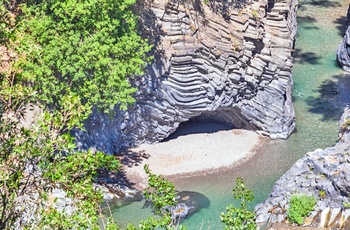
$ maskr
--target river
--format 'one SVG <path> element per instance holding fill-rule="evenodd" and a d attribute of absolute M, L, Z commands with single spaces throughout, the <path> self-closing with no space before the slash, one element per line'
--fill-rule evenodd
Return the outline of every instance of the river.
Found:
<path fill-rule="evenodd" d="M 338 125 L 340 117 L 344 108 L 350 100 L 350 76 L 344 73 L 338 66 L 335 53 L 338 45 L 342 38 L 345 23 L 348 4 L 348 0 L 301 0 L 298 12 L 298 32 L 295 50 L 293 73 L 294 88 L 293 97 L 296 115 L 296 131 L 286 140 L 272 140 L 262 146 L 253 158 L 235 168 L 215 174 L 185 178 L 177 178 L 173 181 L 178 190 L 196 191 L 206 196 L 209 200 L 200 211 L 188 217 L 181 223 L 189 229 L 223 229 L 220 219 L 220 213 L 225 211 L 225 207 L 234 202 L 231 192 L 234 185 L 235 178 L 239 176 L 245 180 L 247 187 L 253 190 L 255 197 L 252 207 L 266 199 L 277 179 L 290 168 L 293 163 L 309 151 L 334 145 L 337 141 Z M 119 225 L 125 226 L 129 222 L 137 224 L 139 220 L 147 218 L 151 213 L 151 209 L 142 209 L 143 202 L 134 202 L 134 203 L 112 211 Z"/>

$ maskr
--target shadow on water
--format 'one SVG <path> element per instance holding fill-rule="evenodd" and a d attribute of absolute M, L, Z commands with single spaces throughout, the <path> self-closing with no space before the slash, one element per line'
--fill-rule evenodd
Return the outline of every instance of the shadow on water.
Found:
<path fill-rule="evenodd" d="M 317 90 L 318 96 L 310 96 L 306 101 L 310 107 L 308 111 L 317 114 L 323 114 L 322 121 L 331 120 L 339 120 L 339 118 L 343 112 L 344 108 L 349 105 L 350 99 L 350 74 L 343 74 L 341 75 L 336 75 L 331 78 L 333 79 L 328 79 L 322 82 L 322 83 Z"/>
<path fill-rule="evenodd" d="M 321 7 L 325 8 L 334 7 L 341 7 L 341 5 L 338 1 L 326 0 L 303 0 L 299 6 L 299 10 L 306 10 L 308 9 L 307 5 Z"/>
<path fill-rule="evenodd" d="M 191 134 L 208 133 L 215 133 L 219 131 L 230 130 L 234 127 L 227 125 L 214 122 L 205 122 L 189 120 L 189 121 L 181 123 L 175 132 L 161 142 L 165 142 L 174 139 L 178 138 L 179 136 L 183 136 Z"/>
<path fill-rule="evenodd" d="M 304 52 L 300 49 L 296 49 L 294 53 L 294 62 L 299 64 L 303 64 L 305 63 L 313 65 L 317 65 L 320 64 L 320 59 L 322 58 L 315 53 L 313 52 Z"/>
<path fill-rule="evenodd" d="M 336 28 L 338 29 L 338 33 L 340 36 L 344 36 L 344 35 L 346 28 L 347 18 L 346 16 L 342 16 L 334 20 L 335 25 L 336 23 Z"/>
<path fill-rule="evenodd" d="M 320 28 L 314 24 L 318 21 L 317 20 L 315 17 L 311 16 L 307 15 L 309 16 L 298 16 L 297 19 L 298 25 L 299 27 L 303 27 L 304 29 L 313 30 L 319 30 Z M 299 30 L 296 32 L 299 33 Z"/>
<path fill-rule="evenodd" d="M 301 22 L 306 22 L 313 23 L 317 22 L 316 18 L 308 15 L 309 16 L 298 16 L 298 21 Z"/>

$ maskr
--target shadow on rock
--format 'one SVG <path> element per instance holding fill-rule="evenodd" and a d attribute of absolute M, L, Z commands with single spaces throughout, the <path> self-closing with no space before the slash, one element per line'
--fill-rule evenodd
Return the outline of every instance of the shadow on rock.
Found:
<path fill-rule="evenodd" d="M 119 171 L 115 173 L 111 172 L 100 172 L 98 178 L 97 183 L 94 184 L 96 189 L 100 190 L 102 192 L 104 201 L 101 205 L 103 212 L 110 215 L 110 210 L 130 204 L 136 201 L 143 201 L 143 193 L 133 188 L 134 184 L 135 183 L 131 183 L 126 177 L 125 173 L 123 171 Z"/>
<path fill-rule="evenodd" d="M 220 131 L 229 130 L 233 129 L 233 127 L 229 125 L 222 124 L 215 122 L 209 122 L 198 120 L 189 120 L 189 121 L 181 123 L 176 131 L 173 133 L 168 137 L 161 142 L 164 142 L 178 138 L 178 137 L 193 134 L 211 133 L 215 133 Z"/>
<path fill-rule="evenodd" d="M 136 152 L 129 149 L 128 150 L 122 151 L 123 152 L 117 154 L 117 157 L 122 165 L 129 167 L 137 166 L 141 164 L 143 160 L 147 159 L 151 156 L 148 154 L 146 154 L 144 150 L 137 152 Z"/>

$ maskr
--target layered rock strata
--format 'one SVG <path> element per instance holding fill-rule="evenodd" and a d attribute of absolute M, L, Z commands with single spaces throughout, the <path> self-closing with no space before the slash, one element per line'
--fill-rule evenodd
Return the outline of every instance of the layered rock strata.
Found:
<path fill-rule="evenodd" d="M 350 166 L 350 110 L 347 109 L 342 117 L 339 136 L 340 140 L 335 146 L 323 150 L 319 149 L 309 153 L 295 163 L 288 172 L 287 172 L 276 182 L 272 192 L 267 200 L 256 207 L 257 219 L 258 224 L 275 223 L 288 223 L 287 216 L 287 212 L 291 195 L 297 193 L 305 194 L 317 198 L 317 203 L 314 210 L 305 220 L 305 225 L 323 228 L 323 227 L 335 229 L 350 229 L 350 174 L 349 170 Z"/>
<path fill-rule="evenodd" d="M 286 138 L 293 131 L 295 118 L 291 95 L 292 87 L 292 52 L 296 31 L 296 0 L 257 0 L 247 4 L 239 3 L 243 1 L 193 0 L 187 1 L 156 0 L 152 1 L 144 0 L 138 3 L 135 10 L 140 14 L 143 27 L 143 34 L 154 46 L 153 54 L 156 59 L 147 67 L 145 75 L 133 79 L 133 85 L 139 89 L 136 95 L 137 103 L 126 111 L 118 111 L 114 119 L 96 112 L 85 122 L 86 132 L 76 131 L 76 140 L 81 148 L 93 147 L 109 153 L 117 152 L 123 147 L 129 147 L 144 143 L 151 143 L 161 141 L 177 129 L 180 123 L 190 119 L 219 122 L 234 128 L 256 130 L 273 138 Z"/>

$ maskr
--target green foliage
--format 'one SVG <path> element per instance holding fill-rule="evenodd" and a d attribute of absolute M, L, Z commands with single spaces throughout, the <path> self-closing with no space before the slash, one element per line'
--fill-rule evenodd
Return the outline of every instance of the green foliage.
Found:
<path fill-rule="evenodd" d="M 346 209 L 350 208 L 350 202 L 344 202 L 342 203 L 345 209 Z"/>
<path fill-rule="evenodd" d="M 320 190 L 319 192 L 319 196 L 324 199 L 326 196 L 326 192 L 324 190 Z"/>
<path fill-rule="evenodd" d="M 65 130 L 79 121 L 80 113 L 84 108 L 76 108 L 78 101 L 65 96 L 66 101 L 61 104 L 62 111 L 45 111 L 36 123 L 28 127 L 21 127 L 19 122 L 13 114 L 9 114 L 5 111 L 0 125 L 1 133 L 0 137 L 2 145 L 0 145 L 0 190 L 1 202 L 0 211 L 2 215 L 0 221 L 0 229 L 7 228 L 14 225 L 24 211 L 17 208 L 26 205 L 19 203 L 18 198 L 24 194 L 29 194 L 38 189 L 38 184 L 40 184 L 41 195 L 43 200 L 47 200 L 52 187 L 57 187 L 67 192 L 67 196 L 74 200 L 76 211 L 68 215 L 50 206 L 40 206 L 40 215 L 36 215 L 39 228 L 67 229 L 86 228 L 98 229 L 96 220 L 99 216 L 97 211 L 102 198 L 101 194 L 93 189 L 92 183 L 96 175 L 98 169 L 103 168 L 110 170 L 117 170 L 119 163 L 113 156 L 109 156 L 99 152 L 95 153 L 89 152 L 76 152 L 72 137 Z M 32 167 L 32 171 L 28 171 L 28 167 Z"/>
<path fill-rule="evenodd" d="M 256 216 L 253 211 L 248 210 L 246 202 L 252 202 L 254 199 L 253 192 L 245 187 L 244 182 L 242 178 L 238 177 L 236 180 L 236 186 L 233 190 L 233 197 L 238 200 L 240 200 L 240 207 L 235 207 L 232 204 L 227 207 L 227 213 L 221 213 L 220 219 L 225 225 L 225 229 L 240 230 L 256 230 L 257 226 L 255 222 Z"/>
<path fill-rule="evenodd" d="M 140 222 L 139 227 L 140 230 L 151 230 L 155 229 L 159 227 L 164 228 L 168 230 L 176 229 L 176 228 L 173 224 L 172 226 L 172 221 L 171 217 L 169 213 L 165 213 L 160 217 L 162 218 L 157 218 L 149 217 L 145 220 Z"/>
<path fill-rule="evenodd" d="M 157 218 L 150 217 L 140 223 L 139 227 L 143 230 L 155 229 L 157 227 L 162 227 L 168 229 L 174 229 L 178 227 L 176 223 L 173 222 L 169 208 L 175 206 L 177 203 L 175 188 L 174 184 L 166 179 L 162 176 L 153 174 L 150 170 L 148 165 L 145 165 L 144 168 L 145 171 L 148 176 L 148 187 L 145 189 L 144 194 L 146 199 L 151 200 L 155 213 L 161 215 L 161 218 L 155 219 Z"/>
<path fill-rule="evenodd" d="M 119 164 L 114 157 L 97 152 L 78 152 L 69 131 L 74 127 L 82 127 L 82 122 L 90 113 L 93 105 L 106 111 L 113 108 L 116 104 L 124 108 L 135 100 L 131 97 L 135 91 L 128 82 L 128 78 L 142 73 L 145 63 L 151 59 L 145 55 L 152 48 L 137 33 L 137 18 L 131 10 L 136 0 L 89 0 L 85 1 L 69 0 L 38 1 L 34 0 L 21 1 L 21 6 L 18 2 L 5 0 L 0 5 L 0 53 L 7 58 L 0 69 L 0 225 L 0 229 L 27 227 L 18 222 L 26 207 L 21 201 L 24 195 L 29 197 L 40 190 L 40 196 L 36 201 L 38 212 L 32 214 L 36 219 L 30 228 L 48 229 L 95 229 L 99 227 L 96 221 L 99 217 L 99 203 L 103 195 L 93 189 L 92 183 L 99 169 L 117 170 Z M 73 201 L 74 210 L 68 214 L 55 208 L 50 197 L 53 188 L 58 188 L 66 193 Z M 103 224 L 105 229 L 119 229 L 111 217 Z M 38 110 L 36 114 L 31 110 Z"/>
<path fill-rule="evenodd" d="M 125 108 L 130 103 L 134 102 L 132 95 L 135 91 L 128 81 L 128 77 L 142 73 L 146 63 L 149 59 L 146 54 L 152 47 L 137 34 L 137 17 L 133 14 L 131 9 L 136 0 L 90 0 L 84 1 L 70 0 L 37 1 L 27 0 L 22 8 L 23 13 L 18 31 L 18 37 L 21 37 L 20 46 L 16 47 L 19 54 L 25 53 L 26 58 L 20 61 L 20 66 L 23 70 L 21 74 L 31 79 L 31 83 L 39 93 L 35 96 L 47 104 L 53 105 L 63 96 L 71 92 L 82 99 L 83 104 L 88 103 L 106 111 L 118 104 Z"/>
<path fill-rule="evenodd" d="M 313 210 L 316 203 L 316 199 L 312 196 L 308 196 L 305 194 L 293 194 L 291 197 L 287 214 L 288 218 L 291 222 L 296 223 L 299 225 L 303 223 L 305 217 L 307 217 L 312 210 Z"/>
<path fill-rule="evenodd" d="M 251 12 L 254 19 L 257 20 L 260 18 L 260 14 L 259 14 L 258 10 L 254 10 L 254 8 Z"/>
<path fill-rule="evenodd" d="M 13 35 L 14 27 L 15 24 L 14 19 L 10 13 L 5 7 L 4 4 L 0 4 L 0 45 L 4 45 L 7 46 L 9 42 Z"/>
<path fill-rule="evenodd" d="M 81 122 L 92 108 L 87 104 L 83 106 L 81 97 L 67 88 L 63 94 L 57 99 L 55 109 L 47 110 L 47 106 L 37 102 L 34 104 L 37 93 L 31 82 L 32 76 L 25 73 L 18 63 L 22 64 L 29 60 L 25 52 L 16 53 L 15 49 L 20 52 L 23 47 L 19 46 L 19 41 L 27 36 L 23 33 L 20 38 L 15 36 L 14 29 L 18 28 L 10 12 L 1 3 L 0 11 L 2 19 L 0 25 L 9 29 L 0 31 L 2 45 L 6 46 L 1 52 L 9 57 L 4 68 L 0 69 L 0 191 L 0 229 L 20 228 L 25 227 L 18 221 L 26 210 L 27 205 L 37 205 L 37 212 L 33 214 L 36 219 L 30 228 L 46 229 L 50 227 L 54 229 L 84 229 L 88 228 L 97 229 L 98 225 L 96 221 L 99 216 L 98 207 L 102 197 L 100 193 L 93 189 L 92 184 L 98 169 L 103 168 L 115 171 L 119 165 L 115 158 L 101 153 L 83 152 L 76 152 L 73 138 L 67 132 L 74 127 L 81 127 Z M 53 188 L 59 188 L 67 192 L 67 198 L 73 198 L 75 211 L 69 215 L 49 205 L 50 194 Z M 30 197 L 40 190 L 40 196 L 37 200 L 33 200 L 36 204 L 22 202 L 23 195 Z M 109 221 L 106 226 L 113 226 L 113 222 Z M 38 111 L 37 115 L 31 110 Z"/>
<path fill-rule="evenodd" d="M 148 165 L 145 165 L 144 168 L 145 171 L 148 176 L 148 187 L 145 189 L 144 194 L 146 198 L 152 201 L 155 212 L 158 214 L 162 213 L 164 210 L 163 208 L 166 206 L 175 206 L 177 203 L 176 197 L 177 195 L 174 184 L 166 179 L 161 175 L 156 175 L 152 173 L 151 172 Z"/>

